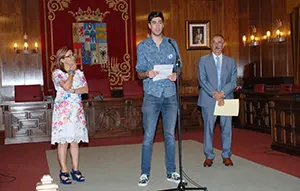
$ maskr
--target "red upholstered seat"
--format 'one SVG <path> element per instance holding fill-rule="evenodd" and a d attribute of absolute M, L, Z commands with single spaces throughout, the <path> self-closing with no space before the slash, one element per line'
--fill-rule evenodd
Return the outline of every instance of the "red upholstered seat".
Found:
<path fill-rule="evenodd" d="M 300 84 L 294 84 L 294 86 L 293 91 L 297 93 L 300 93 Z"/>
<path fill-rule="evenodd" d="M 134 98 L 143 97 L 143 90 L 142 86 L 141 81 L 131 80 L 133 81 L 123 81 L 123 94 L 124 98 Z"/>
<path fill-rule="evenodd" d="M 93 99 L 96 96 L 103 96 L 104 98 L 111 97 L 111 92 L 109 79 L 105 78 L 106 79 L 93 79 L 87 80 L 89 91 L 88 95 L 89 99 Z"/>
<path fill-rule="evenodd" d="M 280 93 L 291 93 L 293 88 L 293 84 L 280 84 Z"/>
<path fill-rule="evenodd" d="M 83 68 L 84 74 L 87 80 L 88 79 L 95 80 L 108 78 L 109 76 L 108 77 L 108 72 L 105 72 L 101 71 L 101 67 L 100 64 L 88 65 L 83 64 Z"/>
<path fill-rule="evenodd" d="M 15 102 L 28 102 L 39 101 L 43 101 L 43 94 L 41 89 L 41 85 L 17 85 L 14 87 L 15 93 Z"/>
<path fill-rule="evenodd" d="M 255 84 L 253 92 L 256 93 L 264 93 L 264 91 L 265 85 L 263 84 Z"/>

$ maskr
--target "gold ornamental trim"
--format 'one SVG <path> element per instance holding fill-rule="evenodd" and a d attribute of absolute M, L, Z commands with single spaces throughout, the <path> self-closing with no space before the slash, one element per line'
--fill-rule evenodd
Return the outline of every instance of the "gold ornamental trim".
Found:
<path fill-rule="evenodd" d="M 126 21 L 127 19 L 128 21 L 128 4 L 126 0 L 106 0 L 107 5 L 108 3 L 109 8 L 112 8 L 113 10 L 122 12 L 122 19 Z"/>
<path fill-rule="evenodd" d="M 60 11 L 62 11 L 68 8 L 69 8 L 69 4 L 71 3 L 71 0 L 49 0 L 47 6 L 49 11 L 48 14 L 48 18 L 50 22 L 50 28 L 51 42 L 53 42 L 53 24 L 52 24 L 55 19 L 55 12 Z M 55 44 L 51 43 L 51 54 L 54 55 L 54 45 Z"/>
<path fill-rule="evenodd" d="M 111 79 L 110 80 L 111 85 L 122 85 L 123 81 L 129 81 L 131 74 L 133 80 L 134 74 L 133 67 L 131 67 L 130 62 L 134 62 L 129 53 L 128 26 L 128 21 L 129 17 L 128 13 L 129 9 L 128 1 L 129 1 L 131 6 L 131 0 L 106 0 L 109 8 L 115 10 L 113 11 L 122 12 L 121 17 L 124 22 L 125 26 L 125 41 L 126 51 L 123 56 L 123 61 L 120 63 L 116 62 L 117 64 L 110 67 L 109 75 Z M 44 16 L 45 41 L 46 57 L 46 74 L 48 79 L 49 73 L 49 64 L 55 63 L 54 45 L 53 26 L 53 22 L 56 18 L 56 12 L 63 11 L 69 8 L 69 3 L 70 5 L 72 0 L 43 0 L 44 7 L 44 12 L 49 14 Z M 98 18 L 100 23 L 109 12 L 109 11 L 102 13 L 102 17 L 101 19 L 100 9 L 98 8 L 93 12 L 89 6 L 85 13 L 83 13 L 80 15 L 85 18 L 84 14 L 89 15 L 87 14 L 93 15 Z M 51 52 L 49 57 L 47 33 L 48 30 L 47 25 L 47 18 L 50 23 L 50 39 Z M 82 20 L 79 15 L 74 15 L 80 11 L 80 7 L 77 12 L 73 13 L 72 11 L 67 11 L 74 17 L 77 22 Z M 49 90 L 53 90 L 50 86 L 50 81 L 51 80 L 47 79 L 47 85 Z M 132 34 L 132 22 L 129 27 L 130 27 L 130 34 Z M 133 47 L 131 47 L 131 53 L 133 56 Z M 92 18 L 87 20 L 93 20 Z M 132 21 L 132 18 L 129 20 Z M 130 43 L 133 45 L 133 42 Z"/>
<path fill-rule="evenodd" d="M 112 85 L 122 85 L 123 83 L 123 81 L 128 81 L 130 77 L 131 73 L 130 72 L 131 67 L 130 64 L 130 56 L 129 54 L 125 54 L 123 57 L 123 62 L 121 63 L 118 62 L 118 58 L 112 57 L 109 62 L 110 67 L 109 76 L 111 84 Z"/>
<path fill-rule="evenodd" d="M 133 20 L 135 19 L 132 14 L 132 4 L 131 2 L 133 1 L 129 0 L 130 4 L 129 2 L 130 8 L 129 12 L 130 14 L 130 37 L 133 37 L 133 22 L 134 22 Z M 134 52 L 133 54 L 134 50 L 134 46 L 135 42 L 133 42 L 132 38 L 130 42 L 131 48 L 131 54 L 133 58 Z M 135 70 L 134 72 L 135 67 L 132 67 L 132 75 L 131 73 L 132 77 L 132 80 L 135 80 L 134 76 L 135 72 Z M 131 62 L 131 66 L 135 66 L 134 59 L 132 59 Z"/>
<path fill-rule="evenodd" d="M 48 17 L 47 17 L 50 22 L 50 33 L 51 43 L 50 41 L 51 49 L 51 55 L 50 59 L 51 65 L 55 60 L 54 52 L 53 35 L 53 22 L 55 19 L 55 12 L 60 11 L 62 11 L 68 8 L 70 3 L 71 3 L 71 0 L 49 0 L 47 4 L 46 3 L 46 0 L 43 0 L 43 5 L 44 3 L 43 9 L 44 7 L 44 14 L 46 11 L 46 5 L 47 5 L 48 11 Z M 49 58 L 48 51 L 48 45 L 47 34 L 48 28 L 47 30 L 46 13 L 44 19 L 44 20 L 45 38 L 46 56 L 45 54 L 46 60 L 46 75 L 48 79 L 49 73 L 49 61 L 48 56 Z M 51 80 L 47 79 L 47 86 L 49 90 L 53 90 L 50 87 L 50 81 Z"/>
<path fill-rule="evenodd" d="M 113 9 L 115 11 L 119 11 L 123 14 L 121 16 L 124 21 L 125 27 L 125 38 L 126 52 L 123 57 L 123 62 L 119 64 L 118 62 L 117 65 L 117 69 L 118 67 L 119 71 L 112 67 L 116 67 L 116 66 L 112 66 L 110 72 L 109 70 L 110 81 L 112 85 L 122 85 L 123 81 L 127 81 L 130 79 L 131 73 L 130 59 L 131 59 L 128 46 L 129 46 L 128 39 L 128 17 L 129 19 L 128 12 L 128 1 L 126 0 L 106 0 L 106 4 L 107 3 L 109 8 Z M 130 27 L 132 27 L 131 24 Z M 133 58 L 132 61 L 133 63 Z"/>
<path fill-rule="evenodd" d="M 48 18 L 51 22 L 52 21 L 55 19 L 55 12 L 58 11 L 63 11 L 64 9 L 69 7 L 69 2 L 70 4 L 71 0 L 50 0 L 47 5 L 48 7 L 49 12 L 48 13 Z"/>
<path fill-rule="evenodd" d="M 69 13 L 74 17 L 77 22 L 85 21 L 90 20 L 88 21 L 93 21 L 102 22 L 106 14 L 110 13 L 111 12 L 107 11 L 103 13 L 102 13 L 98 7 L 96 10 L 92 10 L 89 6 L 86 11 L 84 11 L 79 7 L 77 12 L 68 11 L 68 13 Z"/>

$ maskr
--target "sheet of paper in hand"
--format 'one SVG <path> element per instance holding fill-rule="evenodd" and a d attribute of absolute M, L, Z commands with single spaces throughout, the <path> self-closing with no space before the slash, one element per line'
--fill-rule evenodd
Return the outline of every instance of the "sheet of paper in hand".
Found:
<path fill-rule="evenodd" d="M 154 77 L 153 80 L 153 81 L 162 80 L 160 79 L 165 79 L 171 74 L 172 74 L 173 69 L 173 65 L 154 65 L 154 71 L 158 71 L 160 73 Z"/>
<path fill-rule="evenodd" d="M 225 98 L 224 103 L 225 101 L 224 106 L 218 106 L 218 102 L 216 101 L 214 113 L 215 116 L 238 116 L 239 110 L 239 99 L 226 99 Z"/>

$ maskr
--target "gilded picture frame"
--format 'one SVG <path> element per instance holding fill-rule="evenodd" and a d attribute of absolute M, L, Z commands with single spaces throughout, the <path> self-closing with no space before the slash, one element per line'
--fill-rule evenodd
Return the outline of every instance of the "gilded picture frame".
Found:
<path fill-rule="evenodd" d="M 208 20 L 188 20 L 190 21 L 186 21 L 186 46 L 187 50 L 206 50 L 211 48 L 210 45 L 211 32 L 210 27 L 210 21 Z"/>

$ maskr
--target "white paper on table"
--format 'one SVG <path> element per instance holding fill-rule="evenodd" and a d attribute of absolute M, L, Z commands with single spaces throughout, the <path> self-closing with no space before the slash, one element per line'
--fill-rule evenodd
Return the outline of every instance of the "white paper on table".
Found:
<path fill-rule="evenodd" d="M 238 116 L 239 110 L 239 99 L 224 99 L 224 103 L 225 102 L 223 106 L 218 106 L 218 102 L 216 101 L 214 113 L 215 116 Z"/>
<path fill-rule="evenodd" d="M 160 73 L 154 77 L 153 80 L 153 81 L 162 80 L 160 79 L 165 79 L 171 74 L 172 74 L 173 69 L 173 65 L 154 65 L 154 69 L 152 70 L 157 71 Z"/>

